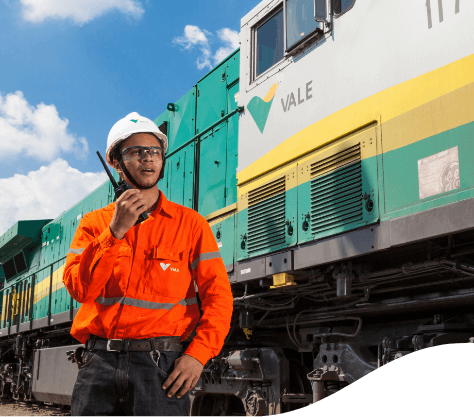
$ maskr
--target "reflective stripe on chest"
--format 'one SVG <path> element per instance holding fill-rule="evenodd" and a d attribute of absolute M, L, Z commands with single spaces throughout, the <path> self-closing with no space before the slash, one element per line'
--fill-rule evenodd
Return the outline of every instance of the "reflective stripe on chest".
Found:
<path fill-rule="evenodd" d="M 113 305 L 117 303 L 118 304 L 136 307 L 154 310 L 162 309 L 167 310 L 171 310 L 174 306 L 179 305 L 183 306 L 192 305 L 197 303 L 197 298 L 193 297 L 185 299 L 181 299 L 178 303 L 164 303 L 152 302 L 133 298 L 127 297 L 114 297 L 110 298 L 104 297 L 99 297 L 94 301 L 100 304 L 105 306 L 109 306 Z"/>

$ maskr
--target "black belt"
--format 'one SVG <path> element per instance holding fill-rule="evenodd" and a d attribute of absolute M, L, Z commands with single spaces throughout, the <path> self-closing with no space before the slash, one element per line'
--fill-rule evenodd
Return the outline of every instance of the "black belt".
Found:
<path fill-rule="evenodd" d="M 167 351 L 182 352 L 182 347 L 179 336 L 160 337 L 147 339 L 128 339 L 124 340 L 118 339 L 107 339 L 91 336 L 91 339 L 87 340 L 85 345 L 87 350 L 99 350 L 123 352 L 130 352 L 145 351 L 152 352 Z"/>

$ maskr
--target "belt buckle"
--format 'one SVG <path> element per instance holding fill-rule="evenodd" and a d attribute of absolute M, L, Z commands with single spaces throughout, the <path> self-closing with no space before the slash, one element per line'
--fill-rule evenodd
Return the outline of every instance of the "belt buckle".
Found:
<path fill-rule="evenodd" d="M 107 342 L 107 346 L 106 350 L 108 351 L 112 351 L 119 352 L 120 350 L 115 349 L 111 349 L 110 346 L 111 342 L 123 342 L 123 340 L 121 339 L 109 339 Z"/>

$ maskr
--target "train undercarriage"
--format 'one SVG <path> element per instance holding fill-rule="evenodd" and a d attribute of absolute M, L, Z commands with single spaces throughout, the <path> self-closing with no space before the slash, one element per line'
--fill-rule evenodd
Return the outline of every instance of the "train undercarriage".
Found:
<path fill-rule="evenodd" d="M 474 235 L 469 231 L 426 240 L 357 257 L 285 273 L 283 282 L 270 277 L 233 283 L 234 312 L 229 333 L 220 355 L 207 363 L 201 378 L 192 392 L 192 415 L 270 415 L 297 409 L 331 395 L 376 369 L 417 350 L 444 344 L 474 342 Z M 24 402 L 39 402 L 68 406 L 77 369 L 70 359 L 77 343 L 69 334 L 71 322 L 6 337 L 0 340 L 0 393 L 2 397 Z"/>

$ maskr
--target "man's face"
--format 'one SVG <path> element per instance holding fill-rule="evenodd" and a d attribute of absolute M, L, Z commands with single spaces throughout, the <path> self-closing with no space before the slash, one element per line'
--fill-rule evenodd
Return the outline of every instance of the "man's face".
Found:
<path fill-rule="evenodd" d="M 126 167 L 135 180 L 142 186 L 150 186 L 156 182 L 160 174 L 162 167 L 162 158 L 158 156 L 150 156 L 150 152 L 145 152 L 145 155 L 140 159 L 123 157 L 123 160 Z M 138 133 L 133 135 L 121 143 L 119 147 L 120 152 L 129 147 L 136 146 L 141 146 L 146 147 L 157 146 L 161 147 L 162 145 L 158 139 L 154 135 L 147 133 Z M 122 178 L 124 176 L 123 172 L 118 161 L 114 160 L 114 167 L 121 176 Z"/>

